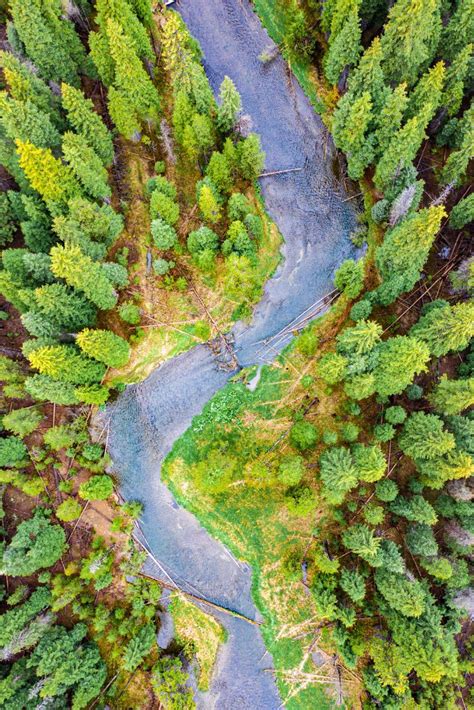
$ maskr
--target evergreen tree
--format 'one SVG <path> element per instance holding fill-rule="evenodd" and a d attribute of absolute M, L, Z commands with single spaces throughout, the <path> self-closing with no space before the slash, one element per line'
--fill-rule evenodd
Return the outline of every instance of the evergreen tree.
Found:
<path fill-rule="evenodd" d="M 347 154 L 349 175 L 354 179 L 359 179 L 367 166 L 373 158 L 373 150 L 371 142 L 364 137 L 372 118 L 372 102 L 368 90 L 358 98 L 354 100 L 348 92 L 339 103 L 333 122 L 333 134 L 336 145 Z"/>
<path fill-rule="evenodd" d="M 240 173 L 244 179 L 251 181 L 255 180 L 262 171 L 264 167 L 265 159 L 265 153 L 261 148 L 260 137 L 253 133 L 242 141 L 238 143 L 237 148 L 238 155 L 237 156 L 238 168 Z"/>
<path fill-rule="evenodd" d="M 203 226 L 196 230 L 189 233 L 187 240 L 187 246 L 190 253 L 195 255 L 201 252 L 209 250 L 214 253 L 217 252 L 219 244 L 219 237 L 214 231 L 207 227 Z"/>
<path fill-rule="evenodd" d="M 112 20 L 119 25 L 125 34 L 128 43 L 134 47 L 141 58 L 154 59 L 154 54 L 147 31 L 137 16 L 141 16 L 145 14 L 149 21 L 151 14 L 150 3 L 145 0 L 132 0 L 132 3 L 127 0 L 97 0 L 96 5 L 96 22 L 103 34 L 109 40 L 109 52 L 110 50 L 110 39 L 108 36 L 108 21 Z"/>
<path fill-rule="evenodd" d="M 405 540 L 408 548 L 412 554 L 419 555 L 426 557 L 431 557 L 437 554 L 438 550 L 438 546 L 431 527 L 427 524 L 415 523 L 410 525 L 405 536 Z"/>
<path fill-rule="evenodd" d="M 47 610 L 51 603 L 51 592 L 45 587 L 37 587 L 26 601 L 10 609 L 0 616 L 0 644 L 2 660 L 8 660 L 19 652 L 36 644 L 42 634 L 34 634 L 32 639 L 30 631 L 35 621 L 42 620 L 43 633 L 45 633 L 53 620 L 50 615 L 41 615 Z"/>
<path fill-rule="evenodd" d="M 138 115 L 131 101 L 125 93 L 118 90 L 111 86 L 108 92 L 108 109 L 112 120 L 118 132 L 126 138 L 135 140 L 139 139 L 141 123 Z"/>
<path fill-rule="evenodd" d="M 449 22 L 444 28 L 441 39 L 441 47 L 444 57 L 449 60 L 454 60 L 455 56 L 471 41 L 474 34 L 474 15 L 472 9 L 472 0 L 460 0 L 457 4 L 456 8 Z"/>
<path fill-rule="evenodd" d="M 154 624 L 148 623 L 140 629 L 136 635 L 131 640 L 125 649 L 123 666 L 126 671 L 133 672 L 140 664 L 144 657 L 148 655 L 156 644 L 156 634 Z"/>
<path fill-rule="evenodd" d="M 372 483 L 381 479 L 385 472 L 387 466 L 385 457 L 379 445 L 374 445 L 366 446 L 362 444 L 354 444 L 353 451 L 354 463 L 357 470 L 358 478 L 366 482 Z"/>
<path fill-rule="evenodd" d="M 374 116 L 375 126 L 376 126 L 374 140 L 376 147 L 377 156 L 380 157 L 384 154 L 390 144 L 392 139 L 399 130 L 408 100 L 406 90 L 406 84 L 401 82 L 395 89 L 386 91 L 385 95 L 385 99 L 380 111 Z"/>
<path fill-rule="evenodd" d="M 382 38 L 383 62 L 383 69 L 388 79 L 396 82 L 405 81 L 410 85 L 414 84 L 421 69 L 429 64 L 435 53 L 441 27 L 441 20 L 438 0 L 397 0 L 390 10 Z"/>
<path fill-rule="evenodd" d="M 323 452 L 319 460 L 320 470 L 320 475 L 323 485 L 322 494 L 331 505 L 340 505 L 344 500 L 347 493 L 358 484 L 358 472 L 349 450 L 344 447 L 332 447 Z"/>
<path fill-rule="evenodd" d="M 206 175 L 219 192 L 227 192 L 231 190 L 233 182 L 231 168 L 225 154 L 214 151 L 211 156 L 209 163 L 206 169 Z"/>
<path fill-rule="evenodd" d="M 462 199 L 454 206 L 450 214 L 450 226 L 454 229 L 460 229 L 474 220 L 474 192 L 468 196 Z"/>
<path fill-rule="evenodd" d="M 474 405 L 474 378 L 452 380 L 443 375 L 438 384 L 431 394 L 429 398 L 431 405 L 438 411 L 446 415 L 460 414 L 461 412 Z"/>
<path fill-rule="evenodd" d="M 78 349 L 70 345 L 58 344 L 56 345 L 47 345 L 36 348 L 33 352 L 29 353 L 28 358 L 33 368 L 37 369 L 43 375 L 66 382 L 77 384 L 92 384 L 101 380 L 105 373 L 105 368 L 102 364 L 82 355 Z"/>
<path fill-rule="evenodd" d="M 51 524 L 48 516 L 48 512 L 41 508 L 37 508 L 33 516 L 19 524 L 9 545 L 4 549 L 0 565 L 2 569 L 2 573 L 11 576 L 28 576 L 40 569 L 50 567 L 59 559 L 66 549 L 65 533 L 61 526 Z"/>
<path fill-rule="evenodd" d="M 38 411 L 29 407 L 25 408 L 20 408 L 12 410 L 9 414 L 4 415 L 2 419 L 2 424 L 5 429 L 22 438 L 30 434 L 37 429 L 43 418 L 42 414 Z"/>
<path fill-rule="evenodd" d="M 78 84 L 78 71 L 85 68 L 86 64 L 85 50 L 76 33 L 72 23 L 60 17 L 61 9 L 60 4 L 43 3 L 42 0 L 32 0 L 26 3 L 21 0 L 10 0 L 10 10 L 16 31 L 24 46 L 27 54 L 38 68 L 40 73 L 45 79 L 57 82 L 65 81 L 72 84 Z"/>
<path fill-rule="evenodd" d="M 154 219 L 159 218 L 163 221 L 172 226 L 175 225 L 179 218 L 179 205 L 159 190 L 155 190 L 151 195 L 150 204 L 150 216 Z"/>
<path fill-rule="evenodd" d="M 384 569 L 378 569 L 375 574 L 375 581 L 377 589 L 382 596 L 391 608 L 397 611 L 404 616 L 411 617 L 417 617 L 421 615 L 425 608 L 425 600 L 426 594 L 422 585 L 416 580 L 411 581 L 406 577 L 402 575 L 396 574 Z"/>
<path fill-rule="evenodd" d="M 350 74 L 348 84 L 349 89 L 347 93 L 351 96 L 352 100 L 360 97 L 368 91 L 375 114 L 377 115 L 386 99 L 388 88 L 385 84 L 384 76 L 381 64 L 383 56 L 380 39 L 379 37 L 375 37 L 370 46 L 362 55 L 358 65 Z"/>
<path fill-rule="evenodd" d="M 422 115 L 428 123 L 433 116 L 440 103 L 445 79 L 446 71 L 444 63 L 440 61 L 425 73 L 420 79 L 409 97 L 408 105 L 406 111 L 406 118 L 412 118 L 417 115 Z"/>
<path fill-rule="evenodd" d="M 423 412 L 415 412 L 406 421 L 399 439 L 399 446 L 406 455 L 414 459 L 434 459 L 454 449 L 455 447 L 455 440 L 453 434 L 445 430 L 443 422 L 440 418 L 434 415 Z"/>
<path fill-rule="evenodd" d="M 69 165 L 72 171 L 83 187 L 88 194 L 97 199 L 103 199 L 111 196 L 111 190 L 108 184 L 108 174 L 96 152 L 89 146 L 83 136 L 75 134 L 71 132 L 66 132 L 63 136 L 62 147 L 63 155 L 65 160 Z"/>
<path fill-rule="evenodd" d="M 387 187 L 401 169 L 409 166 L 416 156 L 417 153 L 425 136 L 425 131 L 427 123 L 422 115 L 417 115 L 411 119 L 399 130 L 393 136 L 376 167 L 374 178 L 374 182 L 377 188 L 381 190 Z"/>
<path fill-rule="evenodd" d="M 57 282 L 34 289 L 35 309 L 48 319 L 62 332 L 76 332 L 87 326 L 95 324 L 96 310 L 92 303 L 75 290 L 69 288 L 63 284 Z"/>
<path fill-rule="evenodd" d="M 204 184 L 199 193 L 199 199 L 198 204 L 202 215 L 205 220 L 214 224 L 220 220 L 222 216 L 220 206 L 211 189 L 208 185 Z"/>
<path fill-rule="evenodd" d="M 361 320 L 353 328 L 347 328 L 337 336 L 337 347 L 338 351 L 345 355 L 358 356 L 366 354 L 370 352 L 380 340 L 382 332 L 382 327 L 376 321 L 370 320 L 369 321 Z"/>
<path fill-rule="evenodd" d="M 79 495 L 86 500 L 104 500 L 110 496 L 113 492 L 113 480 L 107 475 L 99 475 L 91 476 L 86 482 L 82 483 L 79 489 Z"/>
<path fill-rule="evenodd" d="M 427 370 L 426 365 L 430 357 L 429 348 L 423 341 L 414 337 L 404 336 L 395 336 L 382 343 L 378 347 L 378 360 L 373 372 L 375 380 L 375 389 L 381 396 L 388 396 L 401 393 L 412 381 L 415 375 Z"/>
<path fill-rule="evenodd" d="M 419 273 L 424 266 L 441 223 L 446 214 L 443 206 L 437 206 L 423 209 L 409 216 L 387 232 L 382 245 L 376 249 L 376 264 L 383 279 L 389 280 L 398 275 L 402 279 L 403 285 L 402 291 L 411 289 L 414 284 L 412 275 L 415 274 L 415 280 L 419 277 Z"/>
<path fill-rule="evenodd" d="M 217 116 L 217 124 L 220 130 L 225 133 L 232 130 L 237 120 L 238 115 L 241 109 L 241 98 L 232 80 L 227 76 L 225 76 L 220 86 L 219 95 L 219 104 Z"/>
<path fill-rule="evenodd" d="M 130 348 L 127 341 L 108 330 L 90 329 L 85 329 L 78 334 L 76 341 L 79 346 L 86 354 L 110 367 L 118 368 L 123 366 L 128 362 L 130 355 Z"/>
<path fill-rule="evenodd" d="M 380 549 L 381 538 L 374 536 L 374 531 L 363 524 L 358 523 L 349 527 L 343 532 L 342 537 L 343 543 L 346 548 L 366 561 L 370 564 L 376 559 Z"/>
<path fill-rule="evenodd" d="M 39 148 L 29 142 L 18 140 L 16 142 L 20 165 L 32 186 L 45 200 L 54 202 L 65 200 L 80 193 L 80 189 L 70 169 L 54 156 L 49 149 Z"/>
<path fill-rule="evenodd" d="M 0 125 L 9 139 L 14 140 L 18 138 L 23 141 L 29 141 L 40 148 L 54 148 L 59 146 L 61 141 L 60 134 L 51 122 L 49 115 L 41 110 L 31 100 L 23 101 L 9 98 L 5 92 L 0 92 Z"/>
<path fill-rule="evenodd" d="M 110 19 L 107 22 L 107 33 L 111 55 L 115 63 L 115 73 L 114 86 L 121 94 L 127 98 L 136 113 L 143 120 L 157 117 L 160 107 L 160 101 L 157 91 L 145 70 L 135 50 L 134 45 L 130 44 L 120 24 Z"/>
<path fill-rule="evenodd" d="M 440 180 L 442 185 L 453 184 L 458 184 L 462 182 L 470 160 L 474 155 L 474 101 L 470 107 L 464 114 L 458 126 L 457 132 L 460 137 L 459 143 L 459 147 L 451 152 L 440 174 Z"/>
<path fill-rule="evenodd" d="M 67 84 L 63 83 L 61 87 L 62 104 L 67 113 L 67 117 L 69 122 L 76 132 L 83 137 L 100 158 L 106 168 L 113 162 L 114 150 L 111 135 L 99 115 L 95 112 L 93 102 L 89 99 L 85 97 L 81 91 Z"/>
<path fill-rule="evenodd" d="M 79 403 L 79 399 L 75 392 L 74 384 L 60 381 L 45 375 L 34 375 L 25 379 L 25 389 L 33 399 L 40 401 L 45 401 L 61 405 L 73 405 Z"/>
<path fill-rule="evenodd" d="M 15 231 L 14 214 L 10 204 L 6 193 L 1 191 L 0 196 L 0 247 L 4 246 L 8 243 L 12 241 Z"/>
<path fill-rule="evenodd" d="M 165 250 L 171 249 L 175 247 L 178 241 L 176 230 L 161 218 L 157 218 L 152 221 L 151 226 L 151 232 L 154 244 L 158 249 Z"/>
<path fill-rule="evenodd" d="M 446 73 L 446 79 L 441 101 L 442 106 L 447 109 L 447 113 L 449 117 L 455 116 L 458 112 L 461 106 L 464 95 L 464 88 L 468 78 L 468 73 L 471 65 L 471 61 L 474 45 L 468 43 L 454 58 Z"/>
<path fill-rule="evenodd" d="M 362 50 L 360 20 L 358 15 L 357 8 L 351 9 L 347 11 L 347 14 L 339 32 L 335 33 L 332 29 L 329 48 L 324 60 L 324 70 L 326 77 L 330 83 L 337 84 L 340 76 L 345 67 L 350 67 L 356 64 Z"/>
<path fill-rule="evenodd" d="M 117 301 L 117 295 L 100 264 L 95 263 L 76 246 L 63 246 L 57 245 L 51 251 L 51 267 L 53 272 L 57 277 L 65 280 L 68 285 L 84 293 L 89 300 L 102 310 L 113 308 Z"/>
<path fill-rule="evenodd" d="M 173 115 L 172 119 L 173 123 L 175 138 L 181 145 L 183 142 L 186 127 L 190 126 L 194 114 L 194 110 L 190 99 L 186 91 L 181 89 L 176 92 L 173 109 Z"/>
<path fill-rule="evenodd" d="M 440 306 L 430 309 L 411 329 L 411 335 L 426 342 L 432 355 L 440 357 L 452 351 L 456 352 L 465 349 L 474 335 L 474 303 L 470 302 L 458 303 L 453 306 L 442 302 Z"/>
<path fill-rule="evenodd" d="M 430 503 L 422 495 L 415 495 L 407 499 L 402 496 L 398 496 L 389 506 L 391 512 L 412 522 L 425 523 L 429 525 L 434 525 L 438 519 L 436 512 Z"/>

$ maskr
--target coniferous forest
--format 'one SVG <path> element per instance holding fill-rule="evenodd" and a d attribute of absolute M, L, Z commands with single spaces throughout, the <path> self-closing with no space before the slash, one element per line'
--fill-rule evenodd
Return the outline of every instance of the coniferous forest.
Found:
<path fill-rule="evenodd" d="M 472 252 L 474 125 L 474 3 L 470 0 L 231 0 L 222 3 L 181 0 L 168 6 L 157 0 L 0 0 L 0 575 L 0 706 L 8 710 L 62 708 L 316 710 L 339 707 L 367 710 L 453 710 L 473 707 L 474 395 L 474 257 Z M 272 91 L 288 92 L 289 104 L 309 107 L 303 121 L 320 137 L 304 165 L 268 165 L 268 141 L 280 139 L 252 114 L 251 98 L 272 110 Z M 238 70 L 223 71 L 193 33 L 192 22 L 210 21 L 228 53 L 234 50 L 226 32 L 241 33 L 241 53 L 255 53 L 256 76 Z M 166 494 L 171 502 L 161 504 L 192 518 L 203 543 L 173 548 L 178 536 L 197 535 L 153 512 Z M 332 242 L 309 226 L 310 207 L 338 225 L 333 260 L 322 261 Z M 326 170 L 319 187 L 304 185 L 308 159 Z M 306 304 L 279 328 L 286 301 Z M 285 180 L 299 180 L 301 199 L 285 198 Z M 253 316 L 258 326 L 273 321 L 249 347 Z M 285 232 L 286 216 L 299 218 L 297 235 Z M 304 262 L 315 274 L 322 263 L 321 281 L 307 280 Z M 281 87 L 269 83 L 281 66 Z M 163 489 L 142 484 L 162 477 Z M 312 193 L 328 197 L 324 211 Z M 296 263 L 287 282 L 283 266 Z"/>

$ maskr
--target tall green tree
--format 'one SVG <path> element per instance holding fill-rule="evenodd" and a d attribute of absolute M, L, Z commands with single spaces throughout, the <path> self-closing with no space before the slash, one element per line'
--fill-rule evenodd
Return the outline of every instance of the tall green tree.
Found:
<path fill-rule="evenodd" d="M 457 352 L 466 348 L 474 334 L 474 302 L 462 302 L 452 305 L 445 303 L 438 307 L 432 308 L 413 326 L 410 332 L 411 335 L 426 342 L 432 355 L 440 357 L 450 352 Z"/>
<path fill-rule="evenodd" d="M 373 157 L 373 147 L 371 141 L 367 139 L 366 134 L 369 125 L 372 119 L 372 101 L 368 91 L 353 101 L 351 93 L 346 94 L 339 103 L 333 122 L 333 134 L 336 145 L 347 154 L 348 162 L 348 173 L 354 179 L 360 179 Z"/>
<path fill-rule="evenodd" d="M 405 83 L 401 83 L 392 90 L 388 89 L 385 93 L 385 99 L 379 113 L 374 116 L 375 126 L 375 139 L 377 156 L 380 157 L 384 154 L 390 144 L 392 139 L 399 130 L 401 125 L 406 106 L 408 101 Z M 402 146 L 402 144 L 396 147 L 399 152 Z"/>
<path fill-rule="evenodd" d="M 11 541 L 4 550 L 0 564 L 3 573 L 12 576 L 28 576 L 40 569 L 50 567 L 59 559 L 66 549 L 66 540 L 63 527 L 50 523 L 48 511 L 38 507 L 32 517 L 19 524 Z"/>
<path fill-rule="evenodd" d="M 422 114 L 427 122 L 432 118 L 440 103 L 445 80 L 446 71 L 444 63 L 440 61 L 436 63 L 433 67 L 423 74 L 409 97 L 408 105 L 406 111 L 406 117 L 409 118 Z"/>
<path fill-rule="evenodd" d="M 28 358 L 32 366 L 42 374 L 66 382 L 77 384 L 92 384 L 101 380 L 105 373 L 105 368 L 102 364 L 83 355 L 74 346 L 61 344 L 40 346 L 28 354 Z"/>
<path fill-rule="evenodd" d="M 0 125 L 9 139 L 14 140 L 18 138 L 24 141 L 29 141 L 41 148 L 57 148 L 60 144 L 61 139 L 58 131 L 51 121 L 49 114 L 41 110 L 30 100 L 23 101 L 8 97 L 5 92 L 0 92 Z"/>
<path fill-rule="evenodd" d="M 99 156 L 106 168 L 112 163 L 114 155 L 114 150 L 111 135 L 101 118 L 95 111 L 93 102 L 89 99 L 85 97 L 82 91 L 67 84 L 63 83 L 61 89 L 62 105 L 66 111 L 68 120 L 76 132 L 83 137 Z"/>
<path fill-rule="evenodd" d="M 388 396 L 401 393 L 413 380 L 414 376 L 426 370 L 426 365 L 430 357 L 429 349 L 425 342 L 414 337 L 404 336 L 395 336 L 382 343 L 378 346 L 379 350 L 378 361 L 373 371 L 376 391 L 383 396 Z"/>
<path fill-rule="evenodd" d="M 453 434 L 445 430 L 443 421 L 438 416 L 421 412 L 414 412 L 406 421 L 399 439 L 399 446 L 406 455 L 414 459 L 434 459 L 454 449 L 456 444 Z"/>
<path fill-rule="evenodd" d="M 241 109 L 241 99 L 233 81 L 227 76 L 225 76 L 220 86 L 219 95 L 219 103 L 217 117 L 217 123 L 221 131 L 227 132 L 233 129 Z"/>
<path fill-rule="evenodd" d="M 108 330 L 92 329 L 85 329 L 78 334 L 76 341 L 80 348 L 89 356 L 105 364 L 109 367 L 122 367 L 128 362 L 130 355 L 130 348 L 128 344 L 124 339 Z"/>
<path fill-rule="evenodd" d="M 455 56 L 471 41 L 474 35 L 474 15 L 472 7 L 472 0 L 460 0 L 457 4 L 455 9 L 448 23 L 444 28 L 441 39 L 441 47 L 444 57 L 449 60 L 454 60 Z"/>
<path fill-rule="evenodd" d="M 465 86 L 468 80 L 474 44 L 468 44 L 459 51 L 448 68 L 446 74 L 446 79 L 441 101 L 442 106 L 447 110 L 447 114 L 451 117 L 457 114 L 461 106 L 464 95 Z"/>
<path fill-rule="evenodd" d="M 444 374 L 435 388 L 429 397 L 429 401 L 435 409 L 443 414 L 448 415 L 459 414 L 463 411 L 474 405 L 474 378 L 458 379 L 449 379 Z"/>
<path fill-rule="evenodd" d="M 67 284 L 84 293 L 88 299 L 99 308 L 104 310 L 113 308 L 117 301 L 117 295 L 101 265 L 96 263 L 89 257 L 82 253 L 78 247 L 56 245 L 51 251 L 51 267 L 54 274 L 59 278 L 64 279 Z"/>
<path fill-rule="evenodd" d="M 67 132 L 63 135 L 62 146 L 63 155 L 65 160 L 68 164 L 77 180 L 81 183 L 85 191 L 92 197 L 96 199 L 103 199 L 111 196 L 111 190 L 108 184 L 108 174 L 96 152 L 89 145 L 82 135 L 78 135 L 71 132 Z"/>
<path fill-rule="evenodd" d="M 425 132 L 427 124 L 424 115 L 416 115 L 405 123 L 393 136 L 388 144 L 386 149 L 381 158 L 377 164 L 374 178 L 374 182 L 377 188 L 381 190 L 387 188 L 401 170 L 410 166 L 418 151 L 425 136 Z"/>
<path fill-rule="evenodd" d="M 470 160 L 474 157 L 474 101 L 470 107 L 464 114 L 457 127 L 458 135 L 460 136 L 459 147 L 451 152 L 440 174 L 440 180 L 443 185 L 462 183 L 465 174 Z"/>
<path fill-rule="evenodd" d="M 37 147 L 28 141 L 17 140 L 16 142 L 20 165 L 33 188 L 47 201 L 62 201 L 80 194 L 80 188 L 73 175 L 71 170 L 55 157 L 49 149 Z"/>
<path fill-rule="evenodd" d="M 324 60 L 324 70 L 326 77 L 330 83 L 337 84 L 341 74 L 346 67 L 351 67 L 357 64 L 358 59 L 362 51 L 360 19 L 358 13 L 357 6 L 349 10 L 340 30 L 337 34 L 333 31 L 331 33 L 329 48 Z M 346 4 L 354 5 L 353 1 Z"/>
<path fill-rule="evenodd" d="M 440 9 L 438 0 L 397 0 L 390 10 L 382 38 L 383 62 L 383 69 L 388 79 L 396 82 L 405 81 L 409 85 L 413 85 L 418 78 L 420 70 L 430 63 L 436 51 L 441 29 Z"/>

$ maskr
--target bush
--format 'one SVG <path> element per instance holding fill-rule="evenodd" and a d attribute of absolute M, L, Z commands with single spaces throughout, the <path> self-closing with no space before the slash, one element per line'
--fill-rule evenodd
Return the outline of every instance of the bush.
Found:
<path fill-rule="evenodd" d="M 374 435 L 375 439 L 383 443 L 387 442 L 395 437 L 396 431 L 394 427 L 390 424 L 379 424 L 374 427 Z"/>
<path fill-rule="evenodd" d="M 383 522 L 385 516 L 385 512 L 383 507 L 372 503 L 369 503 L 364 509 L 364 517 L 366 521 L 369 525 L 377 526 Z"/>
<path fill-rule="evenodd" d="M 166 275 L 175 264 L 175 262 L 161 258 L 153 260 L 153 270 L 156 275 L 161 276 Z"/>
<path fill-rule="evenodd" d="M 304 462 L 302 456 L 287 456 L 281 461 L 277 475 L 279 481 L 285 485 L 290 486 L 294 486 L 300 483 L 304 473 Z"/>
<path fill-rule="evenodd" d="M 290 441 L 293 446 L 299 450 L 303 451 L 310 448 L 314 447 L 318 440 L 319 436 L 318 431 L 314 425 L 304 420 L 302 420 L 295 423 L 290 430 Z"/>
<path fill-rule="evenodd" d="M 190 253 L 195 255 L 201 252 L 209 250 L 214 253 L 217 252 L 219 245 L 219 237 L 212 229 L 203 226 L 196 230 L 189 233 L 187 240 L 187 246 Z"/>
<path fill-rule="evenodd" d="M 82 506 L 73 498 L 68 498 L 59 505 L 56 510 L 56 517 L 60 520 L 64 522 L 69 522 L 77 519 L 80 515 L 82 510 Z"/>
<path fill-rule="evenodd" d="M 179 220 L 179 206 L 171 199 L 169 197 L 158 190 L 156 190 L 151 194 L 150 205 L 150 214 L 152 219 L 160 218 L 168 224 L 172 226 Z"/>
<path fill-rule="evenodd" d="M 80 486 L 79 491 L 79 495 L 86 500 L 103 500 L 107 498 L 112 494 L 114 489 L 113 480 L 108 475 L 102 474 L 104 475 L 97 475 L 93 476 Z"/>
<path fill-rule="evenodd" d="M 310 328 L 301 333 L 297 338 L 295 342 L 296 349 L 300 352 L 307 357 L 312 357 L 315 353 L 317 349 L 319 341 L 311 326 Z"/>
<path fill-rule="evenodd" d="M 175 229 L 163 219 L 158 218 L 151 221 L 151 234 L 155 245 L 158 249 L 165 250 L 172 249 L 177 244 L 178 238 Z"/>
<path fill-rule="evenodd" d="M 354 423 L 348 422 L 341 427 L 341 434 L 343 439 L 348 442 L 355 442 L 359 436 L 360 430 L 358 426 Z"/>
<path fill-rule="evenodd" d="M 350 313 L 350 318 L 355 321 L 363 320 L 367 319 L 370 315 L 373 307 L 371 302 L 367 299 L 364 298 L 352 306 Z"/>
<path fill-rule="evenodd" d="M 321 378 L 329 385 L 333 385 L 343 380 L 346 374 L 348 362 L 344 356 L 334 352 L 330 352 L 322 357 L 318 364 L 318 372 Z"/>
<path fill-rule="evenodd" d="M 137 325 L 140 321 L 140 311 L 139 307 L 130 301 L 122 303 L 118 310 L 120 318 L 125 322 L 131 325 Z"/>
<path fill-rule="evenodd" d="M 390 479 L 386 478 L 377 482 L 375 487 L 375 491 L 376 497 L 380 500 L 384 502 L 391 502 L 397 497 L 398 493 L 398 487 L 396 483 Z"/>
<path fill-rule="evenodd" d="M 404 422 L 407 416 L 406 412 L 403 407 L 399 406 L 391 406 L 386 409 L 384 415 L 385 420 L 390 424 L 395 425 L 400 424 Z"/>
<path fill-rule="evenodd" d="M 239 220 L 243 221 L 248 214 L 252 212 L 252 208 L 248 200 L 245 195 L 239 192 L 235 192 L 230 195 L 227 207 L 227 213 L 230 221 L 234 221 Z"/>
<path fill-rule="evenodd" d="M 10 436 L 5 438 L 0 439 L 0 467 L 17 467 L 28 460 L 28 454 L 26 446 L 20 439 L 15 436 Z"/>
<path fill-rule="evenodd" d="M 337 289 L 344 293 L 344 295 L 351 299 L 357 298 L 360 294 L 363 288 L 364 282 L 364 265 L 362 260 L 355 262 L 354 260 L 350 259 L 343 262 L 334 274 L 334 284 Z"/>

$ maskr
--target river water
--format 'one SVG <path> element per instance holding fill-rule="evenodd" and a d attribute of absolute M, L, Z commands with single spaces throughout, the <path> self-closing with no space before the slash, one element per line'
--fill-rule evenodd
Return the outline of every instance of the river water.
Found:
<path fill-rule="evenodd" d="M 303 167 L 300 172 L 260 179 L 267 210 L 285 238 L 282 264 L 266 286 L 264 296 L 257 307 L 251 325 L 238 324 L 233 330 L 236 354 L 241 367 L 263 362 L 276 353 L 262 348 L 261 341 L 274 336 L 332 288 L 333 271 L 345 259 L 356 253 L 347 235 L 356 225 L 355 212 L 333 173 L 334 150 L 320 120 L 281 57 L 264 66 L 257 57 L 272 44 L 247 0 L 183 0 L 175 5 L 204 51 L 204 67 L 215 92 L 226 74 L 232 78 L 242 97 L 243 111 L 251 116 L 254 131 L 259 132 L 266 155 L 266 171 Z M 140 525 L 159 566 L 152 571 L 163 580 L 168 574 L 180 587 L 255 619 L 258 615 L 251 597 L 251 569 L 243 562 L 235 560 L 224 546 L 205 531 L 194 516 L 179 506 L 160 478 L 160 465 L 177 439 L 216 392 L 226 384 L 232 374 L 219 368 L 211 351 L 204 343 L 164 363 L 140 384 L 131 386 L 106 410 L 109 423 L 109 447 L 125 498 L 143 501 L 145 506 Z M 230 635 L 219 653 L 210 692 L 196 694 L 198 707 L 220 710 L 275 710 L 282 704 L 272 674 L 263 670 L 272 668 L 271 654 L 266 654 L 259 628 L 225 614 L 215 614 Z"/>

